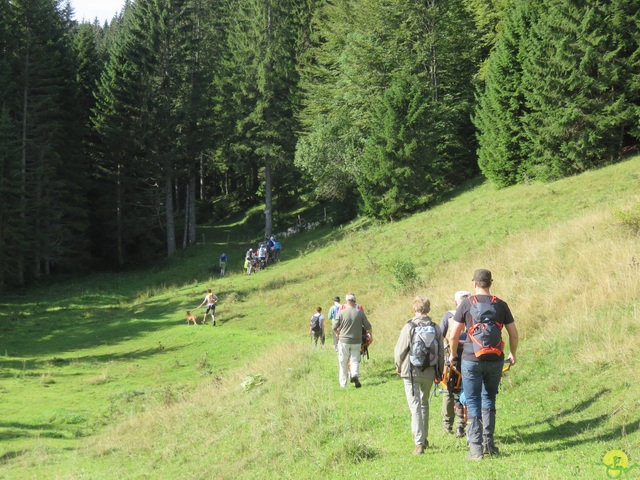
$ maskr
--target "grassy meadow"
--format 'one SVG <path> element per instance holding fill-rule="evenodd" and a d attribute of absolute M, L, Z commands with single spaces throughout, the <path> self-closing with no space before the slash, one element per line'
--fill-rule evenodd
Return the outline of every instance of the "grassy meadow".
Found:
<path fill-rule="evenodd" d="M 559 479 L 637 478 L 640 474 L 640 239 L 640 156 L 624 162 L 550 184 L 534 184 L 498 190 L 479 180 L 471 181 L 438 206 L 401 221 L 381 223 L 360 219 L 337 228 L 326 224 L 283 240 L 282 262 L 252 276 L 242 273 L 243 252 L 249 247 L 246 222 L 201 227 L 202 242 L 185 253 L 145 271 L 95 276 L 0 297 L 0 479 L 283 479 L 326 478 Z M 454 291 L 471 288 L 471 274 L 475 268 L 490 268 L 494 277 L 493 293 L 509 302 L 520 333 L 518 364 L 504 377 L 498 397 L 497 443 L 502 454 L 479 462 L 465 462 L 466 442 L 441 432 L 439 396 L 431 400 L 429 447 L 424 455 L 414 457 L 408 406 L 393 364 L 393 348 L 402 325 L 411 315 L 411 302 L 416 293 L 430 297 L 435 322 L 452 307 Z M 333 297 L 353 290 L 373 325 L 374 342 L 361 366 L 362 389 L 339 388 L 337 360 L 331 345 L 311 349 L 307 321 L 319 304 L 327 313 Z M 220 297 L 216 315 L 218 326 L 187 326 L 184 312 L 200 305 L 208 287 Z M 231 256 L 225 279 L 208 270 L 222 250 Z M 612 450 L 623 452 L 617 463 L 610 462 Z"/>

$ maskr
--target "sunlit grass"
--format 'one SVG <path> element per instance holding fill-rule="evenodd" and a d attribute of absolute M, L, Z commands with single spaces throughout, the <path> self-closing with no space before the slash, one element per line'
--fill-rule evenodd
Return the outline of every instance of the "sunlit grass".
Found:
<path fill-rule="evenodd" d="M 617 212 L 633 210 L 640 200 L 640 157 L 618 165 L 548 185 L 519 186 L 499 191 L 475 181 L 448 202 L 402 221 L 386 224 L 362 220 L 337 228 L 326 225 L 287 240 L 281 263 L 249 277 L 242 272 L 241 257 L 247 244 L 232 245 L 228 276 L 222 279 L 206 270 L 218 253 L 214 237 L 193 249 L 193 254 L 148 272 L 103 276 L 55 288 L 29 296 L 3 299 L 0 306 L 8 321 L 2 325 L 3 411 L 0 475 L 7 478 L 388 478 L 415 478 L 414 471 L 435 478 L 605 478 L 601 461 L 607 450 L 621 449 L 638 462 L 640 389 L 635 379 L 639 358 L 640 251 L 638 238 Z M 416 292 L 430 297 L 434 321 L 453 306 L 454 291 L 471 288 L 471 273 L 478 267 L 491 268 L 495 281 L 493 292 L 510 303 L 521 335 L 519 362 L 504 379 L 498 399 L 498 443 L 504 455 L 475 465 L 464 463 L 465 443 L 440 432 L 440 398 L 431 400 L 430 447 L 425 456 L 413 457 L 408 412 L 402 387 L 395 373 L 391 354 L 400 329 L 411 315 L 411 301 Z M 307 324 L 316 304 L 329 308 L 332 297 L 351 291 L 365 307 L 375 330 L 370 359 L 362 364 L 363 389 L 338 387 L 336 355 L 330 345 L 312 351 Z M 183 314 L 199 305 L 208 287 L 221 298 L 215 315 L 219 326 L 187 326 Z M 221 231 L 211 226 L 206 233 L 215 236 Z"/>

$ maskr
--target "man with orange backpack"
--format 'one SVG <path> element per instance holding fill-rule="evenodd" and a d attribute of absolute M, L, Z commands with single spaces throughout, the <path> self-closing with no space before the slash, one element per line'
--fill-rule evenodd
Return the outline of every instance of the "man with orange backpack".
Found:
<path fill-rule="evenodd" d="M 501 379 L 504 362 L 504 343 L 502 339 L 502 327 L 506 328 L 509 335 L 510 351 L 507 362 L 515 366 L 518 343 L 518 334 L 511 311 L 506 302 L 489 293 L 493 281 L 491 271 L 484 269 L 479 269 L 474 272 L 473 283 L 476 295 L 469 297 L 462 302 L 455 312 L 449 337 L 450 343 L 450 364 L 457 364 L 456 354 L 460 335 L 466 325 L 467 339 L 464 345 L 461 364 L 462 386 L 466 399 L 468 416 L 467 423 L 467 437 L 469 445 L 468 460 L 482 460 L 485 453 L 491 455 L 499 453 L 494 441 L 494 435 L 496 416 L 496 397 Z"/>

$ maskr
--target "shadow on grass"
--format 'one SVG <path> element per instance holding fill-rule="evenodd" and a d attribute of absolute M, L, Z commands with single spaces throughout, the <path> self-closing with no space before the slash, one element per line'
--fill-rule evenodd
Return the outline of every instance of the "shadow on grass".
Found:
<path fill-rule="evenodd" d="M 156 347 L 142 350 L 134 350 L 130 352 L 115 354 L 73 356 L 65 357 L 64 359 L 56 358 L 41 360 L 32 360 L 24 362 L 17 360 L 9 360 L 5 358 L 0 358 L 0 367 L 10 369 L 20 370 L 24 367 L 28 373 L 25 373 L 25 377 L 36 378 L 41 376 L 41 372 L 29 372 L 29 370 L 41 369 L 53 366 L 64 367 L 76 363 L 96 363 L 105 364 L 110 362 L 127 361 L 145 359 L 160 354 L 166 354 L 175 351 L 180 351 L 187 345 L 175 345 L 171 347 L 166 347 L 160 344 Z M 15 373 L 7 372 L 0 374 L 0 378 L 12 378 L 21 375 Z M 56 373 L 56 376 L 80 376 L 80 373 L 64 374 Z"/>
<path fill-rule="evenodd" d="M 51 361 L 55 363 L 80 359 L 110 360 L 133 359 L 150 356 L 162 350 L 153 348 L 116 355 L 101 355 L 82 357 L 69 357 L 65 354 L 65 359 L 56 359 L 55 355 L 61 355 L 66 352 L 115 345 L 135 339 L 171 326 L 185 324 L 184 314 L 191 306 L 175 301 L 165 300 L 141 300 L 130 307 L 117 307 L 117 301 L 109 296 L 100 299 L 92 297 L 89 306 L 84 306 L 87 302 L 83 298 L 83 304 L 73 303 L 65 299 L 60 299 L 48 305 L 49 309 L 33 306 L 38 312 L 27 318 L 20 319 L 19 329 L 15 323 L 0 325 L 0 333 L 5 337 L 2 346 L 4 355 L 0 357 L 0 365 L 20 370 L 34 365 L 32 361 L 12 358 L 37 356 L 43 365 Z M 224 289 L 218 291 L 222 306 L 221 312 L 224 318 L 224 298 L 235 293 Z M 256 285 L 255 290 L 259 290 L 262 285 Z M 54 356 L 47 361 L 46 356 Z M 182 312 L 177 314 L 167 312 Z M 197 300 L 201 301 L 199 294 Z"/>
<path fill-rule="evenodd" d="M 610 415 L 608 413 L 582 418 L 585 411 L 612 392 L 608 389 L 603 389 L 590 397 L 577 404 L 558 413 L 550 415 L 538 421 L 512 426 L 507 434 L 502 436 L 505 443 L 522 442 L 530 446 L 529 450 L 543 452 L 571 449 L 577 446 L 594 442 L 594 440 L 605 441 L 620 439 L 622 434 L 619 428 L 610 428 L 602 431 L 603 427 L 609 419 Z M 640 421 L 630 423 L 623 428 L 627 436 L 634 433 L 640 429 Z M 527 430 L 546 424 L 547 429 L 542 431 L 527 432 Z"/>
<path fill-rule="evenodd" d="M 0 442 L 21 439 L 68 439 L 77 438 L 85 435 L 80 435 L 79 430 L 74 430 L 73 426 L 65 425 L 57 425 L 49 423 L 43 424 L 36 423 L 32 424 L 17 422 L 0 422 Z M 0 457 L 0 464 L 5 460 L 10 459 L 23 454 L 23 452 L 8 452 Z"/>
<path fill-rule="evenodd" d="M 207 263 L 217 264 L 217 258 L 223 249 L 228 253 L 238 251 L 236 263 L 242 264 L 245 251 L 242 236 L 245 226 L 222 225 L 205 227 L 207 240 L 206 244 L 190 246 L 190 251 L 158 263 L 155 268 L 101 275 L 84 279 L 79 278 L 66 284 L 47 286 L 53 290 L 38 295 L 14 294 L 0 302 L 0 314 L 6 314 L 7 321 L 0 322 L 0 334 L 3 338 L 0 355 L 0 365 L 20 370 L 33 366 L 29 358 L 37 357 L 41 364 L 46 364 L 49 358 L 59 356 L 68 357 L 68 352 L 117 345 L 184 322 L 184 313 L 199 303 L 201 298 L 194 299 L 195 305 L 185 305 L 181 302 L 154 296 L 163 294 L 165 289 L 180 288 L 191 285 L 202 285 L 202 294 L 215 280 L 214 289 L 220 298 L 219 317 L 220 325 L 242 319 L 243 315 L 234 313 L 232 308 L 225 308 L 224 298 L 237 293 L 223 287 L 224 281 L 207 274 L 207 267 L 201 268 L 202 259 L 207 258 Z M 242 287 L 241 301 L 264 290 L 281 289 L 307 279 L 302 275 L 289 277 L 286 262 L 301 255 L 300 251 L 311 241 L 318 245 L 334 241 L 344 234 L 326 224 L 312 231 L 304 232 L 283 241 L 284 261 L 268 267 L 267 271 L 277 268 L 282 271 L 263 279 L 261 272 L 251 281 L 256 284 Z M 93 357 L 76 357 L 111 360 L 147 357 L 157 353 L 152 349 L 139 353 L 133 352 L 122 355 Z M 235 234 L 239 243 L 232 242 Z M 228 271 L 233 270 L 230 259 Z"/>
<path fill-rule="evenodd" d="M 0 464 L 6 464 L 8 461 L 16 459 L 26 454 L 28 452 L 25 450 L 22 450 L 18 451 L 11 451 L 7 452 L 2 455 L 0 455 Z"/>

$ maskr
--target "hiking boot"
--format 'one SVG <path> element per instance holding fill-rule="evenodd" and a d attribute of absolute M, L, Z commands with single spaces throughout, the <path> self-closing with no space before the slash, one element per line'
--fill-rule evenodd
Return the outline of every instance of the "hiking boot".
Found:
<path fill-rule="evenodd" d="M 424 452 L 425 447 L 422 445 L 417 445 L 414 450 L 413 453 L 414 454 L 423 454 Z"/>
<path fill-rule="evenodd" d="M 499 448 L 494 445 L 492 445 L 485 443 L 482 446 L 482 453 L 486 455 L 498 455 L 499 453 Z"/>
<path fill-rule="evenodd" d="M 483 460 L 483 458 L 484 458 L 482 453 L 472 453 L 472 451 L 470 451 L 465 458 L 468 460 L 479 461 Z"/>
<path fill-rule="evenodd" d="M 483 454 L 487 454 L 492 455 L 500 453 L 494 443 L 494 434 L 496 419 L 496 411 L 493 409 L 486 409 L 482 408 L 483 433 L 482 448 Z"/>
<path fill-rule="evenodd" d="M 216 322 L 214 319 L 213 324 L 214 328 L 216 326 Z"/>
<path fill-rule="evenodd" d="M 482 419 L 478 417 L 469 417 L 467 423 L 467 429 L 469 449 L 469 453 L 466 457 L 467 460 L 483 460 L 482 437 Z"/>
<path fill-rule="evenodd" d="M 352 380 L 355 385 L 356 388 L 361 388 L 362 385 L 361 384 L 357 376 L 355 378 L 354 376 Z"/>
<path fill-rule="evenodd" d="M 462 427 L 457 427 L 456 430 L 456 436 L 457 438 L 461 438 L 465 437 L 465 429 Z"/>

